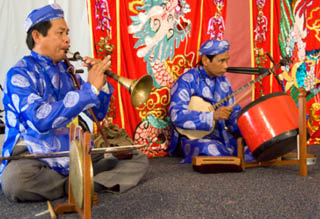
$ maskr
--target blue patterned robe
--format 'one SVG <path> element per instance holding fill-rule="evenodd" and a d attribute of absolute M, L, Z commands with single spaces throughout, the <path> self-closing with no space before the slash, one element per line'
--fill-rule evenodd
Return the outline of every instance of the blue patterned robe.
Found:
<path fill-rule="evenodd" d="M 215 104 L 232 93 L 231 85 L 225 76 L 210 78 L 201 65 L 198 67 L 190 70 L 182 75 L 176 82 L 171 89 L 171 100 L 169 109 L 169 113 L 173 126 L 190 130 L 199 130 L 208 131 L 212 129 L 214 117 L 214 112 L 201 112 L 188 110 L 189 103 L 192 96 L 199 96 L 207 102 Z M 180 141 L 184 155 L 183 163 L 190 163 L 192 160 L 192 156 L 204 155 L 213 156 L 237 156 L 237 139 L 230 133 L 240 134 L 238 126 L 236 122 L 237 116 L 241 109 L 239 105 L 235 104 L 228 120 L 220 120 L 215 122 L 215 126 L 213 132 L 201 139 L 191 140 L 186 137 L 181 135 Z M 172 129 L 172 139 L 169 148 L 169 154 L 174 156 L 174 152 L 178 144 L 179 135 L 175 129 Z M 227 106 L 234 103 L 234 98 L 231 98 L 222 105 Z M 247 148 L 245 149 L 246 160 L 252 159 Z M 224 128 L 227 127 L 228 131 Z"/>
<path fill-rule="evenodd" d="M 93 86 L 88 82 L 84 82 L 79 75 L 77 77 L 81 85 L 81 89 L 77 90 L 72 79 L 71 74 L 66 71 L 67 67 L 65 63 L 61 62 L 54 64 L 50 58 L 43 56 L 31 51 L 31 55 L 24 57 L 12 68 L 8 71 L 4 88 L 4 92 L 3 103 L 5 111 L 5 140 L 2 152 L 2 156 L 10 156 L 16 143 L 23 138 L 30 153 L 43 153 L 63 151 L 69 150 L 69 131 L 66 125 L 72 121 L 75 117 L 83 111 L 89 115 L 87 110 L 92 107 L 98 119 L 101 120 L 105 117 L 113 90 L 112 86 L 108 83 L 109 89 L 109 93 L 101 91 L 98 96 L 95 94 Z M 66 176 L 69 170 L 69 157 L 43 159 L 51 168 Z M 0 177 L 5 167 L 7 161 L 3 161 L 0 166 Z"/>

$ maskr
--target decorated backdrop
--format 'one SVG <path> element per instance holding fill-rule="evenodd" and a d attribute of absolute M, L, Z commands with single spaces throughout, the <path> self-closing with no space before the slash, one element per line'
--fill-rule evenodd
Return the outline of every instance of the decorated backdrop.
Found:
<path fill-rule="evenodd" d="M 126 130 L 134 140 L 136 144 L 149 144 L 144 151 L 149 157 L 165 155 L 170 138 L 170 123 L 167 111 L 170 100 L 170 89 L 177 78 L 185 71 L 195 66 L 199 59 L 197 52 L 202 42 L 208 39 L 225 39 L 226 28 L 235 29 L 240 22 L 231 18 L 236 15 L 227 13 L 229 7 L 237 2 L 230 0 L 88 0 L 87 3 L 91 28 L 93 55 L 100 58 L 107 55 L 112 55 L 112 70 L 116 75 L 135 80 L 146 74 L 152 75 L 154 87 L 148 100 L 144 105 L 135 108 L 130 104 L 130 92 L 114 81 L 110 81 L 115 89 L 113 99 L 105 122 L 117 124 Z M 319 66 L 319 53 L 320 37 L 319 33 L 320 5 L 319 1 L 305 0 L 240 0 L 247 4 L 241 4 L 239 9 L 249 14 L 244 23 L 242 31 L 246 31 L 250 42 L 242 41 L 243 45 L 239 44 L 231 44 L 233 51 L 245 47 L 250 53 L 249 67 L 259 67 L 270 68 L 286 55 L 292 57 L 292 64 L 275 72 L 279 80 L 273 75 L 267 76 L 253 86 L 251 100 L 270 93 L 284 90 L 297 99 L 297 88 L 303 86 L 308 90 L 308 99 L 307 110 L 315 113 L 309 121 L 311 131 L 315 134 L 319 125 L 316 115 L 319 111 Z M 235 87 L 239 87 L 239 75 L 230 75 L 230 81 Z M 230 37 L 238 37 L 239 33 L 234 32 Z M 247 81 L 255 78 L 250 76 Z"/>

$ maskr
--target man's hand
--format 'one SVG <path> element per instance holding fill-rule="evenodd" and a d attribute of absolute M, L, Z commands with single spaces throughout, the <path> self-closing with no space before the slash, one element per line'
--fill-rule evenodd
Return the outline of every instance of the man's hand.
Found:
<path fill-rule="evenodd" d="M 86 57 L 83 58 L 84 61 L 83 66 L 89 67 L 88 76 L 88 82 L 90 83 L 98 89 L 98 91 L 100 91 L 106 81 L 106 77 L 104 74 L 104 72 L 110 68 L 111 64 L 111 56 L 107 56 L 102 60 Z"/>
<path fill-rule="evenodd" d="M 223 106 L 219 108 L 214 112 L 214 120 L 227 120 L 229 117 L 232 111 L 232 106 Z"/>

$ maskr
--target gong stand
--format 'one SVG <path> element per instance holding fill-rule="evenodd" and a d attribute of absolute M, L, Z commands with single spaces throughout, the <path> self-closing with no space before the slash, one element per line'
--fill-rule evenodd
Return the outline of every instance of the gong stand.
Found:
<path fill-rule="evenodd" d="M 96 205 L 98 202 L 98 197 L 96 193 L 93 193 L 93 188 L 92 163 L 90 154 L 91 142 L 91 133 L 87 132 L 82 133 L 82 132 L 80 127 L 74 127 L 74 125 L 71 125 L 70 130 L 70 141 L 80 141 L 82 147 L 83 169 L 83 194 L 75 194 L 79 197 L 76 197 L 74 192 L 72 190 L 71 186 L 72 182 L 76 179 L 69 174 L 68 197 L 68 202 L 55 205 L 54 210 L 57 215 L 67 213 L 77 212 L 82 218 L 91 218 L 91 209 L 92 205 Z M 83 206 L 77 204 L 77 199 L 83 197 Z"/>
<path fill-rule="evenodd" d="M 244 157 L 244 152 L 243 147 L 244 147 L 242 139 L 238 139 L 238 156 L 241 161 L 241 166 L 244 171 L 247 167 L 268 166 L 272 166 L 291 165 L 295 165 L 299 166 L 299 170 L 300 176 L 307 176 L 307 157 L 313 158 L 315 156 L 311 154 L 307 154 L 307 148 L 306 119 L 306 92 L 304 88 L 299 88 L 298 102 L 299 108 L 298 106 L 299 114 L 299 140 L 297 149 L 298 151 L 298 155 L 297 159 L 293 160 L 286 160 L 282 157 L 272 160 L 268 161 L 256 162 L 245 162 Z"/>
<path fill-rule="evenodd" d="M 69 129 L 70 143 L 70 151 L 65 151 L 49 153 L 29 154 L 5 157 L 0 157 L 0 161 L 5 160 L 30 159 L 61 157 L 65 157 L 69 155 L 70 161 L 69 172 L 68 195 L 68 202 L 64 203 L 58 204 L 53 208 L 48 200 L 48 212 L 50 212 L 52 218 L 60 214 L 76 212 L 84 218 L 91 218 L 91 209 L 92 205 L 96 205 L 98 202 L 98 195 L 94 192 L 93 171 L 91 154 L 121 153 L 130 151 L 145 147 L 148 145 L 129 145 L 116 147 L 96 148 L 91 148 L 91 133 L 87 131 L 83 133 L 81 127 L 71 124 Z"/>

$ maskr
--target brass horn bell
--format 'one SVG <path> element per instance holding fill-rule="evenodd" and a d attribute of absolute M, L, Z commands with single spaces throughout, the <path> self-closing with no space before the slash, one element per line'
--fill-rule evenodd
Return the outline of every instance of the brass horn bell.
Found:
<path fill-rule="evenodd" d="M 151 76 L 147 75 L 143 76 L 139 79 L 134 80 L 122 77 L 113 73 L 112 71 L 108 70 L 104 72 L 107 76 L 113 79 L 119 83 L 127 89 L 131 95 L 131 102 L 134 107 L 138 107 L 145 103 L 149 97 L 152 89 L 153 84 L 153 80 Z M 68 53 L 72 54 L 72 58 L 69 60 L 82 60 L 83 62 L 83 59 L 79 52 L 71 53 L 73 52 L 68 51 Z"/>
<path fill-rule="evenodd" d="M 133 80 L 116 75 L 112 72 L 108 70 L 104 73 L 108 76 L 114 79 L 115 80 L 127 89 L 131 95 L 131 102 L 134 107 L 138 107 L 145 103 L 149 97 L 150 94 L 152 89 L 153 84 L 153 80 L 151 76 L 149 75 L 142 76 L 140 79 Z"/>

